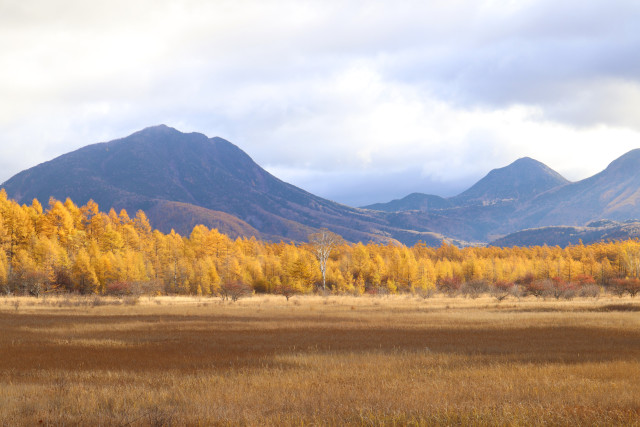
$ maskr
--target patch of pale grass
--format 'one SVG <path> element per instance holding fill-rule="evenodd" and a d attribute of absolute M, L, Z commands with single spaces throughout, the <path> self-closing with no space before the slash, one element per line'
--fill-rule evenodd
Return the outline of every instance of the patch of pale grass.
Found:
<path fill-rule="evenodd" d="M 114 348 L 115 347 L 121 348 L 126 347 L 131 347 L 139 344 L 125 341 L 112 339 L 83 339 L 79 338 L 77 339 L 51 339 L 50 342 L 57 346 L 66 346 L 89 347 L 98 347 L 96 348 L 110 347 Z"/>

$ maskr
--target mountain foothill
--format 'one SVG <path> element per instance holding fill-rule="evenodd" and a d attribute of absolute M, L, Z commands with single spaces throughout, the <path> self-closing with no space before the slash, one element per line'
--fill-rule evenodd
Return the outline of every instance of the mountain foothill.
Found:
<path fill-rule="evenodd" d="M 439 246 L 443 241 L 461 246 L 490 243 L 502 246 L 545 244 L 563 246 L 583 241 L 637 237 L 638 223 L 632 220 L 640 217 L 640 149 L 633 150 L 612 162 L 604 171 L 584 180 L 571 182 L 542 163 L 527 157 L 519 159 L 507 166 L 493 170 L 467 190 L 453 197 L 414 193 L 397 200 L 356 208 L 321 198 L 277 178 L 258 165 L 238 147 L 219 137 L 210 138 L 200 133 L 184 133 L 164 125 L 147 128 L 121 139 L 89 145 L 18 173 L 1 185 L 10 197 L 21 203 L 30 203 L 34 198 L 41 201 L 70 199 L 79 205 L 94 200 L 103 211 L 125 209 L 130 212 L 144 210 L 154 227 L 164 232 L 172 230 L 187 236 L 195 225 L 202 224 L 234 237 L 251 236 L 266 240 L 306 241 L 308 235 L 322 228 L 327 228 L 353 242 L 394 242 L 411 245 L 421 241 L 430 246 Z"/>

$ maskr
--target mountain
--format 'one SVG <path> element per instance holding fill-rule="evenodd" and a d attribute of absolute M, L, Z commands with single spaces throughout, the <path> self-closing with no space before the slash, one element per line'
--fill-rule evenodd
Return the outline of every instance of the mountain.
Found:
<path fill-rule="evenodd" d="M 396 199 L 386 203 L 378 203 L 361 207 L 364 209 L 368 209 L 380 211 L 391 212 L 408 211 L 412 210 L 427 211 L 434 209 L 444 209 L 452 206 L 451 202 L 444 198 L 439 196 L 420 193 L 413 193 L 401 199 Z"/>
<path fill-rule="evenodd" d="M 487 204 L 517 200 L 526 200 L 549 190 L 570 183 L 565 178 L 544 164 L 528 157 L 524 157 L 517 160 L 505 167 L 492 170 L 483 178 L 470 188 L 457 196 L 451 198 L 451 202 L 457 206 L 473 204 Z"/>
<path fill-rule="evenodd" d="M 351 208 L 316 196 L 278 179 L 259 166 L 242 150 L 222 138 L 209 138 L 199 133 L 184 133 L 163 125 L 142 130 L 122 139 L 90 145 L 17 174 L 2 185 L 9 195 L 21 203 L 30 203 L 35 197 L 45 203 L 51 197 L 61 200 L 68 198 L 81 205 L 92 199 L 104 210 L 125 209 L 131 212 L 141 209 L 147 213 L 154 227 L 167 231 L 173 228 L 186 235 L 199 222 L 233 236 L 253 236 L 275 240 L 283 239 L 306 240 L 308 234 L 322 227 L 326 227 L 352 241 L 399 241 L 409 244 L 421 240 L 438 246 L 444 237 L 423 225 L 405 230 L 400 222 L 392 224 L 387 216 L 370 211 Z"/>

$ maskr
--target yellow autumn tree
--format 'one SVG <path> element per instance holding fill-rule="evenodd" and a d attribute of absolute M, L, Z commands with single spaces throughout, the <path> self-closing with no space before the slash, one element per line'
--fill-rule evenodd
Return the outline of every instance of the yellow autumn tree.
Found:
<path fill-rule="evenodd" d="M 85 294 L 97 293 L 99 289 L 99 282 L 97 276 L 86 251 L 81 249 L 75 256 L 72 262 L 71 270 L 71 274 L 74 285 L 74 289 L 79 292 Z"/>

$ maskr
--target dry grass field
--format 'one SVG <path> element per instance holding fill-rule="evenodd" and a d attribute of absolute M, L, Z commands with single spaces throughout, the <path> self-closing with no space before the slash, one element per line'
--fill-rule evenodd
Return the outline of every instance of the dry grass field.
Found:
<path fill-rule="evenodd" d="M 524 299 L 499 302 L 489 297 L 474 299 L 436 297 L 424 300 L 408 296 L 378 297 L 294 297 L 288 302 L 282 297 L 264 295 L 231 303 L 213 299 L 159 297 L 125 301 L 76 297 L 0 298 L 0 425 L 293 425 L 317 424 L 326 425 L 453 425 L 640 425 L 640 310 L 640 302 L 626 297 L 567 301 Z"/>

